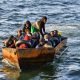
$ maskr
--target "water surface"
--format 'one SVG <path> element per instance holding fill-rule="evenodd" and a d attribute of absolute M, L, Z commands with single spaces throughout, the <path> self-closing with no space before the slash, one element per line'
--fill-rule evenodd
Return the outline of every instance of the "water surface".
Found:
<path fill-rule="evenodd" d="M 0 55 L 3 55 L 2 54 L 1 50 L 2 46 L 2 40 L 3 40 L 10 36 L 11 34 L 16 35 L 16 31 L 21 28 L 22 28 L 24 23 L 27 20 L 31 20 L 29 21 L 34 22 L 39 19 L 44 15 L 48 17 L 48 20 L 46 26 L 46 31 L 48 31 L 52 30 L 57 29 L 62 32 L 62 34 L 68 38 L 67 44 L 68 48 L 60 58 L 56 61 L 54 61 L 50 64 L 37 70 L 32 70 L 19 73 L 20 72 L 14 71 L 8 71 L 4 73 L 5 72 L 0 72 L 0 80 L 34 80 L 68 80 L 80 80 L 80 47 L 79 48 L 80 44 L 80 0 L 0 0 Z M 51 78 L 45 78 L 40 76 L 45 75 L 51 76 Z M 2 64 L 0 60 L 0 66 L 2 69 Z M 3 56 L 0 56 L 1 57 Z"/>

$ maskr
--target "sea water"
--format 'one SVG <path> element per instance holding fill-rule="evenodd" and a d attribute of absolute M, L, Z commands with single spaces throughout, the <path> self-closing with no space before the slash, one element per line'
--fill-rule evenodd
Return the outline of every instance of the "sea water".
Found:
<path fill-rule="evenodd" d="M 40 19 L 41 19 L 42 16 L 47 16 L 48 19 L 46 25 L 46 31 L 51 31 L 56 29 L 60 31 L 64 37 L 65 36 L 68 37 L 67 44 L 68 48 L 67 49 L 62 56 L 58 59 L 49 64 L 44 67 L 40 68 L 36 70 L 26 70 L 22 72 L 15 71 L 9 70 L 11 71 L 2 71 L 1 69 L 0 74 L 0 80 L 80 80 L 80 0 L 0 0 L 0 68 L 3 68 L 1 60 L 2 60 L 2 52 L 1 50 L 3 45 L 2 41 L 6 39 L 11 35 L 16 35 L 18 29 L 22 29 L 23 27 L 23 25 L 26 20 L 31 20 L 29 21 L 34 22 Z"/>

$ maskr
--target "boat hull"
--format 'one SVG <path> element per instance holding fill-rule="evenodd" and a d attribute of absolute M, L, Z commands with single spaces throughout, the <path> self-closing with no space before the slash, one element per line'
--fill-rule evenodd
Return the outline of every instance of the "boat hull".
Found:
<path fill-rule="evenodd" d="M 36 48 L 38 49 L 34 48 L 21 49 L 7 48 L 2 48 L 3 58 L 4 59 L 5 59 L 11 64 L 15 66 L 16 68 L 21 69 L 27 68 L 30 67 L 28 68 L 35 66 L 39 66 L 48 62 L 49 62 L 53 61 L 54 57 L 58 52 L 59 54 L 59 52 L 63 47 L 63 46 L 67 45 L 65 44 L 67 40 L 68 39 L 65 39 L 59 43 L 55 48 Z"/>

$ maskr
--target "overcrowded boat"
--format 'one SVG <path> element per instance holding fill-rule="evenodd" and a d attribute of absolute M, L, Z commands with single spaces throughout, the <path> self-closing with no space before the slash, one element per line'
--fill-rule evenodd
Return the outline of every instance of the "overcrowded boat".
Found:
<path fill-rule="evenodd" d="M 28 27 L 31 26 L 30 22 L 28 21 L 26 22 L 27 24 L 24 26 L 23 31 L 22 30 L 18 30 L 18 32 L 17 32 L 17 36 L 15 37 L 13 35 L 10 36 L 9 39 L 6 40 L 2 42 L 4 43 L 4 47 L 2 49 L 3 60 L 1 61 L 6 64 L 5 66 L 14 67 L 14 68 L 18 68 L 18 69 L 25 69 L 25 68 L 36 67 L 36 66 L 39 66 L 43 64 L 45 64 L 54 60 L 53 60 L 56 54 L 59 53 L 59 52 L 63 47 L 66 46 L 67 38 L 62 36 L 61 34 L 59 34 L 59 31 L 56 30 L 54 30 L 48 33 L 45 32 L 44 26 L 43 26 L 47 19 L 47 18 L 45 17 L 42 18 L 42 21 L 39 21 L 39 26 L 38 23 L 33 24 L 34 26 L 37 26 L 38 28 L 35 29 L 35 27 L 32 26 L 32 27 Z M 40 30 L 38 29 L 40 24 L 40 28 L 41 28 Z M 41 29 L 43 29 L 41 32 Z M 25 26 L 27 26 L 26 28 Z M 36 29 L 38 29 L 37 31 Z M 44 30 L 44 32 L 42 32 Z M 42 22 L 42 21 L 44 21 Z M 42 27 L 43 26 L 43 28 Z M 33 28 L 31 29 L 31 28 Z M 33 30 L 31 31 L 31 30 Z M 45 34 L 44 34 L 45 33 Z"/>
<path fill-rule="evenodd" d="M 44 64 L 49 62 L 53 61 L 55 55 L 65 46 L 66 46 L 66 44 L 67 38 L 66 38 L 60 42 L 55 48 L 28 48 L 24 49 L 10 48 L 2 48 L 3 58 L 3 62 L 5 62 L 8 66 L 12 67 L 12 66 L 19 69 L 23 69 L 29 67 L 31 67 Z"/>

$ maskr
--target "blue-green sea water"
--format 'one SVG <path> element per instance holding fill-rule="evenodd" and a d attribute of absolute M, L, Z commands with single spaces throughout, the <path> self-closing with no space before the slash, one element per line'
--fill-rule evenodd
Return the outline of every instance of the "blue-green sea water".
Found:
<path fill-rule="evenodd" d="M 1 52 L 2 46 L 3 46 L 2 41 L 9 37 L 11 35 L 16 35 L 17 30 L 22 28 L 24 23 L 27 20 L 31 20 L 29 21 L 34 22 L 38 20 L 43 16 L 47 16 L 48 20 L 46 24 L 46 31 L 50 31 L 55 29 L 59 30 L 62 34 L 64 36 L 68 37 L 67 44 L 68 48 L 67 49 L 64 53 L 57 61 L 53 61 L 53 62 L 41 68 L 34 70 L 26 70 L 22 72 L 19 73 L 18 71 L 7 71 L 5 72 L 1 71 L 0 74 L 0 80 L 80 80 L 80 0 L 0 0 L 0 68 L 3 68 L 1 60 L 2 58 L 2 50 Z M 44 76 L 51 76 L 49 77 L 42 77 Z"/>

